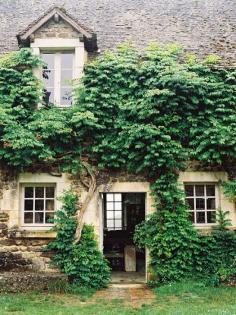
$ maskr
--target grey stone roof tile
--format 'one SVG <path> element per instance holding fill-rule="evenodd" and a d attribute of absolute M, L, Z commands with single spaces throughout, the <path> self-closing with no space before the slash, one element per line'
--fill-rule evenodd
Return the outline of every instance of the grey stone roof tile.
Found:
<path fill-rule="evenodd" d="M 235 63 L 236 57 L 236 0 L 43 0 L 0 0 L 0 55 L 10 51 L 18 49 L 16 35 L 22 31 L 46 12 L 52 6 L 63 6 L 67 12 L 82 25 L 90 28 L 97 34 L 98 46 L 103 52 L 106 49 L 112 49 L 122 42 L 129 40 L 133 41 L 138 47 L 142 47 L 153 41 L 164 43 L 174 42 L 178 42 L 184 46 L 188 51 L 193 52 L 201 56 L 208 54 L 216 54 L 222 57 L 226 63 L 230 64 Z"/>

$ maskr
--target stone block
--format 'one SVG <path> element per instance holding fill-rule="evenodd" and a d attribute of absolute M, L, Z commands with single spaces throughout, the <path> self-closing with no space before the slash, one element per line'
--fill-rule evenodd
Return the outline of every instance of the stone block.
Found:
<path fill-rule="evenodd" d="M 135 272 L 136 270 L 136 251 L 135 246 L 130 245 L 126 245 L 124 250 L 125 262 L 125 271 L 128 272 Z"/>

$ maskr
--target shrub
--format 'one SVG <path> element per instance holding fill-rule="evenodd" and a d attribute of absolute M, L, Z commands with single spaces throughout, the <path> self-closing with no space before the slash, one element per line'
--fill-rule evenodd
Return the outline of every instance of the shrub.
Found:
<path fill-rule="evenodd" d="M 55 251 L 53 258 L 53 263 L 61 269 L 68 277 L 71 282 L 81 286 L 97 289 L 107 286 L 110 279 L 110 271 L 107 262 L 100 251 L 99 251 L 97 243 L 95 239 L 94 230 L 91 225 L 85 225 L 83 229 L 80 241 L 76 245 L 74 242 L 77 223 L 75 218 L 76 210 L 75 205 L 78 200 L 77 195 L 70 191 L 65 193 L 62 199 L 63 205 L 62 210 L 57 212 L 57 217 L 55 220 L 56 225 L 55 229 L 57 232 L 57 237 L 47 246 L 47 250 L 51 250 Z"/>
<path fill-rule="evenodd" d="M 172 281 L 178 281 L 185 277 L 192 275 L 194 268 L 194 259 L 197 249 L 197 244 L 198 236 L 196 231 L 188 219 L 186 209 L 184 205 L 179 205 L 176 210 L 172 212 L 163 210 L 157 212 L 150 216 L 148 220 L 137 226 L 135 233 L 135 243 L 142 247 L 147 246 L 150 251 L 151 261 L 150 265 L 153 276 L 156 280 L 151 283 L 153 284 L 159 283 L 164 283 Z"/>
<path fill-rule="evenodd" d="M 198 276 L 202 277 L 203 276 L 209 284 L 218 285 L 222 282 L 229 281 L 231 277 L 236 274 L 236 236 L 234 231 L 228 231 L 229 221 L 226 217 L 229 212 L 222 212 L 220 209 L 217 214 L 217 218 L 218 224 L 213 230 L 212 234 L 209 236 L 199 236 L 199 241 L 198 252 L 196 256 L 196 269 Z"/>

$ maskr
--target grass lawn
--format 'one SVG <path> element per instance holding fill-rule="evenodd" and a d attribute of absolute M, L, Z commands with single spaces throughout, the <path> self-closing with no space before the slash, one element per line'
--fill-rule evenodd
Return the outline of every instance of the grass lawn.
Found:
<path fill-rule="evenodd" d="M 220 288 L 205 287 L 198 283 L 194 282 L 187 282 L 176 284 L 163 286 L 155 290 L 156 298 L 151 305 L 143 305 L 138 309 L 125 306 L 123 300 L 118 300 L 107 301 L 83 295 L 55 294 L 39 293 L 17 294 L 0 294 L 0 314 L 3 315 L 77 315 L 130 315 L 132 314 L 153 315 L 157 314 L 164 315 L 236 315 L 236 287 L 218 287 Z"/>

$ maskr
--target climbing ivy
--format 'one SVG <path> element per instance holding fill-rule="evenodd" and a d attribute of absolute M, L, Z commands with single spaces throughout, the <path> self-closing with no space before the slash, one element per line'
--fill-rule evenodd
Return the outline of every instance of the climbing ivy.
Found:
<path fill-rule="evenodd" d="M 137 228 L 135 239 L 150 249 L 152 266 L 158 281 L 167 281 L 173 279 L 179 279 L 193 270 L 194 258 L 199 249 L 198 234 L 188 219 L 183 194 L 177 183 L 179 172 L 186 169 L 188 161 L 194 160 L 202 167 L 217 167 L 227 171 L 235 166 L 236 156 L 236 70 L 218 67 L 218 58 L 211 56 L 201 61 L 192 55 L 188 55 L 177 45 L 161 46 L 154 43 L 141 52 L 128 44 L 124 44 L 114 52 L 107 52 L 87 65 L 81 86 L 75 89 L 75 106 L 65 110 L 44 106 L 35 111 L 36 105 L 42 100 L 41 84 L 33 75 L 33 68 L 42 62 L 26 49 L 3 58 L 0 63 L 0 160 L 6 164 L 23 169 L 32 166 L 58 166 L 63 171 L 77 173 L 83 166 L 83 161 L 87 161 L 99 170 L 124 170 L 130 172 L 144 174 L 150 182 L 157 212 Z M 230 177 L 236 176 L 231 172 Z"/>
<path fill-rule="evenodd" d="M 102 253 L 99 251 L 93 228 L 91 225 L 85 225 L 83 229 L 81 238 L 78 244 L 75 243 L 75 234 L 77 222 L 76 219 L 76 202 L 78 202 L 78 197 L 73 191 L 68 191 L 63 194 L 62 201 L 63 206 L 61 210 L 57 212 L 57 216 L 54 221 L 57 234 L 56 238 L 47 246 L 46 250 L 53 250 L 55 253 L 53 257 L 53 263 L 63 271 L 69 278 L 70 282 L 87 287 L 90 287 L 96 289 L 107 286 L 110 279 L 110 269 Z"/>

